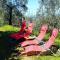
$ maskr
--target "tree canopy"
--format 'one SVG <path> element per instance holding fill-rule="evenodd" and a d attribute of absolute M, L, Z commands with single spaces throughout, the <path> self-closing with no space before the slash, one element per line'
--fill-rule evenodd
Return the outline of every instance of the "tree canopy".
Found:
<path fill-rule="evenodd" d="M 60 9 L 60 0 L 39 0 L 39 8 L 37 12 L 38 12 L 37 15 L 37 16 L 41 21 L 41 18 L 43 22 L 44 20 L 48 22 L 50 25 L 55 26 L 55 27 L 59 25 L 58 21 L 59 23 L 59 16 L 60 14 L 58 12 Z"/>
<path fill-rule="evenodd" d="M 12 20 L 13 16 L 17 16 L 15 15 L 19 16 L 23 16 L 23 15 L 27 10 L 27 6 L 26 5 L 28 2 L 28 0 L 0 0 L 1 4 L 0 5 L 1 7 L 0 8 L 4 9 L 3 10 L 4 15 L 4 19 L 9 21 L 9 25 L 12 25 Z"/>

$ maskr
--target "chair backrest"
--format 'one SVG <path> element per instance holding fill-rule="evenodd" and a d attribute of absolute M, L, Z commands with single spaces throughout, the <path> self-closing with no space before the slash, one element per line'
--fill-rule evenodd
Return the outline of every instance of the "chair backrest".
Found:
<path fill-rule="evenodd" d="M 20 31 L 21 32 L 23 32 L 26 28 L 26 21 L 23 21 L 22 24 Z"/>
<path fill-rule="evenodd" d="M 57 37 L 58 33 L 58 29 L 54 28 L 52 32 L 52 34 L 48 41 L 44 44 L 44 48 L 47 49 L 51 47 L 51 46 L 54 42 L 56 37 Z"/>
<path fill-rule="evenodd" d="M 32 27 L 32 23 L 30 23 L 28 24 L 28 28 L 26 29 L 26 25 L 26 21 L 23 21 L 21 29 L 18 33 L 11 34 L 10 37 L 14 39 L 19 40 L 22 38 L 29 36 L 31 34 L 26 34 L 28 33 L 32 33 L 32 29 L 34 29 Z M 24 30 L 28 30 L 26 31 Z M 31 31 L 29 31 L 30 29 Z M 31 26 L 31 27 L 30 28 L 30 26 Z"/>
<path fill-rule="evenodd" d="M 44 38 L 47 31 L 48 27 L 45 23 L 44 25 L 42 25 L 40 32 L 37 38 L 36 37 L 37 41 L 40 41 Z"/>
<path fill-rule="evenodd" d="M 24 37 L 27 37 L 28 38 L 32 32 L 33 31 L 34 23 L 29 23 L 26 33 L 25 32 Z"/>

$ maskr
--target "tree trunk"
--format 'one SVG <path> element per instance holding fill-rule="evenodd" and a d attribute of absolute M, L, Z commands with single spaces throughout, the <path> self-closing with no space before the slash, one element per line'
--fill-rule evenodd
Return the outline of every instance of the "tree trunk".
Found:
<path fill-rule="evenodd" d="M 10 8 L 9 13 L 10 14 L 9 19 L 9 25 L 12 25 L 12 9 L 13 8 L 9 7 Z"/>

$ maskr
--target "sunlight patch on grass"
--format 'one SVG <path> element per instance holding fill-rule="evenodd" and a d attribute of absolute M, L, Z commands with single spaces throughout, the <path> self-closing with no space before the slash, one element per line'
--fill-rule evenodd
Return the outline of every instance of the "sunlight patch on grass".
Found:
<path fill-rule="evenodd" d="M 0 31 L 19 31 L 20 29 L 20 28 L 9 25 L 5 25 L 5 26 L 0 27 Z"/>
<path fill-rule="evenodd" d="M 60 57 L 50 56 L 28 56 L 30 57 L 24 56 L 26 57 L 23 56 L 19 59 L 22 60 L 60 60 Z"/>

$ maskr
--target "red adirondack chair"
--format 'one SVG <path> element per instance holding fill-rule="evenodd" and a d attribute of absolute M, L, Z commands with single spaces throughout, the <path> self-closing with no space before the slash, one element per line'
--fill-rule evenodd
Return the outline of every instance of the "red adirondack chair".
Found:
<path fill-rule="evenodd" d="M 37 37 L 33 40 L 25 41 L 21 43 L 21 46 L 24 47 L 28 45 L 40 44 L 39 43 L 42 39 L 43 41 L 43 37 L 44 38 L 48 28 L 49 27 L 45 24 L 46 25 L 42 25 L 40 32 L 38 36 L 39 37 Z"/>
<path fill-rule="evenodd" d="M 22 26 L 19 32 L 17 33 L 16 33 L 9 35 L 9 37 L 14 39 L 18 40 L 18 37 L 16 36 L 18 36 L 24 32 L 26 28 L 26 21 L 23 21 L 22 24 Z"/>
<path fill-rule="evenodd" d="M 29 39 L 30 33 L 31 35 L 33 30 L 34 24 L 32 23 L 30 23 L 27 30 L 26 31 L 25 35 L 24 33 L 24 37 L 27 41 Z"/>
<path fill-rule="evenodd" d="M 23 54 L 32 55 L 33 54 L 37 54 L 41 52 L 45 52 L 51 47 L 54 42 L 56 37 L 57 37 L 58 33 L 58 29 L 54 28 L 52 32 L 52 34 L 48 41 L 43 45 L 42 46 L 36 45 L 30 45 L 23 48 L 25 49 L 24 52 L 20 53 Z"/>
<path fill-rule="evenodd" d="M 29 25 L 27 29 L 26 28 L 26 23 L 25 20 L 22 24 L 22 26 L 20 32 L 13 34 L 12 34 L 8 37 L 18 40 L 21 38 L 25 38 L 26 40 L 26 36 L 27 37 L 32 33 L 33 27 L 33 23 L 29 23 Z"/>

